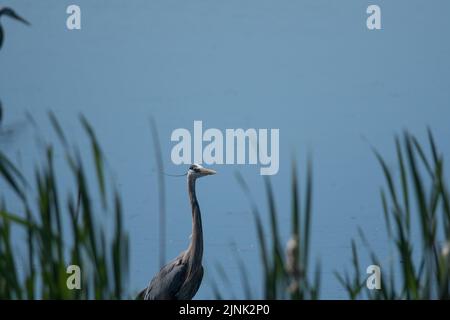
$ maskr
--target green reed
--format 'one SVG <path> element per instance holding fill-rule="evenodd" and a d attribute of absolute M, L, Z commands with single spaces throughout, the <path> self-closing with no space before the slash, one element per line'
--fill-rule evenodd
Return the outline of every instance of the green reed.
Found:
<path fill-rule="evenodd" d="M 381 189 L 381 197 L 387 234 L 395 250 L 395 257 L 392 263 L 382 264 L 378 257 L 368 245 L 372 262 L 380 266 L 382 271 L 380 290 L 362 290 L 365 286 L 365 280 L 360 274 L 359 258 L 356 248 L 355 241 L 352 241 L 353 258 L 352 262 L 353 276 L 337 274 L 338 280 L 342 283 L 351 299 L 359 298 L 365 295 L 368 299 L 449 299 L 450 269 L 450 197 L 445 181 L 443 156 L 438 150 L 431 131 L 428 131 L 429 152 L 427 153 L 415 137 L 405 131 L 402 138 L 395 139 L 398 173 L 389 168 L 385 160 L 378 152 L 374 151 L 385 177 L 386 187 Z M 419 241 L 413 234 L 417 229 L 420 233 Z M 367 240 L 362 236 L 362 240 L 367 244 Z"/>
<path fill-rule="evenodd" d="M 0 191 L 0 299 L 113 299 L 130 298 L 127 285 L 128 275 L 128 237 L 123 227 L 121 203 L 118 193 L 106 180 L 105 159 L 93 129 L 82 116 L 80 120 L 90 143 L 89 154 L 69 146 L 69 142 L 55 117 L 50 113 L 50 121 L 60 141 L 59 148 L 47 144 L 41 164 L 36 166 L 33 178 L 26 177 L 8 156 L 0 151 L 0 179 L 15 196 L 14 212 L 10 212 L 11 203 L 6 202 L 4 192 Z M 394 260 L 383 264 L 359 229 L 364 248 L 358 247 L 356 239 L 351 241 L 351 270 L 335 275 L 351 299 L 449 299 L 450 278 L 450 197 L 445 180 L 443 156 L 438 150 L 432 134 L 428 132 L 429 152 L 425 151 L 416 138 L 408 133 L 395 139 L 396 165 L 395 171 L 387 165 L 386 160 L 375 150 L 375 155 L 381 167 L 386 183 L 380 194 L 387 234 L 396 252 Z M 311 269 L 310 250 L 313 182 L 311 162 L 308 162 L 304 183 L 300 184 L 296 163 L 292 165 L 290 224 L 289 240 L 285 244 L 279 230 L 280 216 L 270 178 L 264 179 L 266 205 L 269 222 L 268 228 L 264 228 L 262 213 L 242 176 L 238 174 L 236 179 L 249 200 L 257 234 L 261 264 L 263 271 L 263 299 L 318 299 L 321 282 L 319 263 Z M 365 281 L 367 277 L 360 258 L 362 249 L 369 253 L 371 263 L 381 266 L 381 290 L 367 290 Z M 73 190 L 60 190 L 61 183 L 55 170 L 55 150 L 62 149 L 66 168 L 73 180 Z M 82 290 L 69 290 L 67 286 L 67 265 L 79 265 L 82 271 Z M 245 261 L 236 255 L 245 298 L 254 298 Z M 216 268 L 221 279 L 231 288 L 231 282 L 220 264 Z M 225 297 L 212 278 L 213 296 L 219 299 Z M 94 204 L 93 198 L 101 200 Z M 421 234 L 417 238 L 416 229 Z M 92 177 L 87 172 L 94 172 Z"/>
<path fill-rule="evenodd" d="M 93 130 L 84 117 L 79 118 L 90 142 L 90 155 L 75 148 L 71 148 L 61 127 L 54 116 L 50 114 L 51 123 L 60 140 L 66 164 L 66 168 L 73 178 L 73 191 L 67 190 L 67 196 L 63 196 L 55 169 L 54 160 L 55 147 L 47 144 L 42 165 L 36 167 L 33 179 L 26 178 L 8 157 L 0 151 L 0 177 L 16 196 L 17 200 L 15 207 L 22 207 L 18 212 L 8 211 L 8 203 L 2 200 L 0 208 L 0 299 L 118 299 L 127 297 L 128 253 L 128 237 L 123 228 L 121 201 L 116 190 L 109 191 L 105 181 L 104 157 Z M 70 274 L 66 273 L 68 265 L 78 265 L 81 269 L 81 290 L 68 290 L 67 281 Z M 95 183 L 90 185 L 85 167 L 90 157 L 89 165 L 95 172 Z M 99 194 L 100 205 L 96 206 L 92 200 L 95 194 Z M 4 198 L 3 191 L 0 197 Z"/>
<path fill-rule="evenodd" d="M 247 184 L 241 175 L 237 174 L 237 180 L 249 200 L 257 232 L 261 263 L 263 270 L 263 293 L 264 299 L 318 299 L 320 286 L 320 265 L 317 264 L 311 273 L 309 260 L 312 214 L 312 164 L 308 162 L 305 184 L 305 191 L 303 195 L 300 194 L 300 183 L 298 177 L 295 161 L 292 166 L 291 199 L 291 231 L 288 243 L 284 244 L 279 233 L 279 212 L 277 208 L 272 186 L 269 177 L 264 180 L 269 220 L 270 224 L 268 231 L 263 226 L 260 210 L 255 202 Z M 245 274 L 244 265 L 240 262 L 241 273 Z M 270 236 L 269 241 L 265 238 L 267 232 Z"/>

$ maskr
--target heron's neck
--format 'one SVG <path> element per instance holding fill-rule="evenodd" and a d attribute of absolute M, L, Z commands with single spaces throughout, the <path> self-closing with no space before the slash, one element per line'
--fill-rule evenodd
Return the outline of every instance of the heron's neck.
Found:
<path fill-rule="evenodd" d="M 203 252 L 203 236 L 201 216 L 200 210 L 196 195 L 195 188 L 195 179 L 188 177 L 188 190 L 192 211 L 192 235 L 191 242 L 189 248 L 191 255 L 193 264 L 196 265 L 195 262 L 200 266 L 202 258 Z"/>

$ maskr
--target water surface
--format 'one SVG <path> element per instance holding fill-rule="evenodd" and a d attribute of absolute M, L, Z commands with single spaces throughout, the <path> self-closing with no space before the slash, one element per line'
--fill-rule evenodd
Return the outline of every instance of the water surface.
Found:
<path fill-rule="evenodd" d="M 209 1 L 77 0 L 82 12 L 82 31 L 68 31 L 65 26 L 67 1 L 4 1 L 30 21 L 33 27 L 26 27 L 5 18 L 1 21 L 6 31 L 5 43 L 0 53 L 0 95 L 5 109 L 4 126 L 21 127 L 13 142 L 1 140 L 1 145 L 32 178 L 34 161 L 41 147 L 36 142 L 34 130 L 25 123 L 25 112 L 32 114 L 44 139 L 55 141 L 47 116 L 47 110 L 53 110 L 74 143 L 87 149 L 87 142 L 76 119 L 81 112 L 92 122 L 108 160 L 108 165 L 122 195 L 131 248 L 131 288 L 136 291 L 144 287 L 158 269 L 158 245 L 156 165 L 150 136 L 149 117 L 155 117 L 159 129 L 166 172 L 183 173 L 187 168 L 172 165 L 170 159 L 170 133 L 177 128 L 193 129 L 193 120 L 202 120 L 206 128 L 280 128 L 280 171 L 271 178 L 277 197 L 282 233 L 286 240 L 289 229 L 290 160 L 296 156 L 303 170 L 307 153 L 311 152 L 314 165 L 314 215 L 312 241 L 312 259 L 320 257 L 323 273 L 322 298 L 344 298 L 345 294 L 332 273 L 349 265 L 350 243 L 359 225 L 384 260 L 389 259 L 379 193 L 384 178 L 370 148 L 372 144 L 395 166 L 393 136 L 406 128 L 424 139 L 426 126 L 431 127 L 442 150 L 449 151 L 450 115 L 450 46 L 448 42 L 450 2 L 446 1 L 374 1 L 382 7 L 382 31 L 368 31 L 365 24 L 368 1 L 281 1 L 255 0 Z M 239 188 L 233 173 L 241 171 L 264 210 L 266 206 L 262 181 L 258 166 L 214 166 L 219 174 L 199 181 L 197 190 L 202 210 L 205 236 L 205 280 L 196 298 L 212 298 L 209 278 L 216 277 L 215 264 L 221 264 L 228 273 L 237 297 L 242 297 L 239 271 L 233 251 L 241 255 L 250 271 L 249 277 L 257 297 L 261 290 L 261 274 L 255 230 L 247 200 Z M 185 180 L 167 177 L 168 214 L 167 257 L 174 257 L 187 247 L 191 230 L 190 214 Z"/>

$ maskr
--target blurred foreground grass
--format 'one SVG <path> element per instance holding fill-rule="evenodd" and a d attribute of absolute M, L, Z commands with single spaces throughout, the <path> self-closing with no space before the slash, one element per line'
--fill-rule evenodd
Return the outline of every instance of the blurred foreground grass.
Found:
<path fill-rule="evenodd" d="M 389 243 L 395 247 L 394 255 L 388 264 L 384 263 L 371 248 L 361 229 L 358 230 L 364 247 L 358 249 L 356 239 L 351 240 L 352 255 L 351 260 L 352 272 L 335 272 L 336 277 L 350 299 L 450 299 L 450 197 L 445 181 L 443 156 L 439 152 L 431 131 L 428 131 L 428 154 L 415 137 L 407 132 L 395 140 L 397 162 L 395 170 L 389 168 L 383 157 L 374 149 L 375 156 L 379 163 L 387 185 L 381 191 L 381 198 Z M 280 239 L 277 205 L 269 179 L 265 179 L 267 208 L 269 219 L 269 226 L 266 231 L 262 222 L 260 210 L 243 177 L 238 174 L 237 178 L 249 200 L 257 231 L 261 265 L 263 269 L 263 299 L 320 299 L 321 271 L 319 262 L 313 270 L 309 265 L 312 212 L 312 166 L 308 164 L 305 181 L 304 195 L 299 193 L 300 187 L 295 163 L 293 163 L 291 178 L 291 233 L 287 243 L 283 244 Z M 366 288 L 371 274 L 366 273 L 367 266 L 361 264 L 360 251 L 368 252 L 370 264 L 379 266 L 381 271 L 381 288 L 373 290 Z M 213 280 L 213 291 L 216 298 L 220 299 L 224 297 Z M 244 265 L 240 262 L 239 267 L 243 279 L 247 279 L 248 275 Z M 223 269 L 219 265 L 218 272 L 222 278 L 228 278 Z M 247 293 L 253 292 L 247 283 L 244 287 Z M 246 298 L 256 298 L 250 294 L 246 294 Z"/>
<path fill-rule="evenodd" d="M 103 154 L 90 124 L 82 116 L 80 121 L 90 141 L 91 149 L 89 154 L 70 147 L 62 129 L 54 116 L 50 113 L 50 120 L 60 140 L 68 170 L 73 178 L 73 191 L 61 190 L 58 186 L 62 184 L 54 168 L 54 146 L 50 145 L 46 146 L 43 165 L 36 164 L 34 179 L 27 179 L 7 156 L 0 151 L 0 176 L 18 201 L 13 206 L 22 208 L 19 212 L 10 212 L 4 198 L 4 189 L 0 194 L 0 283 L 0 299 L 119 299 L 128 297 L 126 288 L 128 269 L 128 238 L 123 229 L 120 199 L 116 191 L 108 195 L 105 179 Z M 80 266 L 82 290 L 69 290 L 67 284 L 68 277 L 67 268 L 70 264 Z M 96 186 L 88 183 L 90 178 L 86 172 L 96 172 Z M 97 192 L 102 203 L 98 206 L 94 206 L 92 199 Z M 86 165 L 94 170 L 86 170 Z M 61 194 L 68 191 L 67 196 Z"/>
<path fill-rule="evenodd" d="M 0 177 L 7 190 L 0 191 L 0 299 L 131 299 L 128 286 L 128 237 L 123 228 L 120 196 L 112 185 L 105 183 L 104 157 L 92 127 L 82 116 L 80 121 L 90 142 L 90 154 L 69 146 L 66 136 L 55 117 L 50 113 L 50 120 L 59 140 L 65 159 L 66 167 L 73 178 L 73 190 L 61 190 L 54 164 L 54 145 L 46 146 L 43 165 L 36 165 L 34 179 L 26 178 L 10 159 L 0 151 Z M 443 157 L 440 153 L 430 131 L 428 135 L 429 153 L 424 149 L 415 137 L 406 132 L 396 141 L 397 170 L 393 171 L 379 153 L 374 151 L 386 180 L 386 188 L 380 190 L 387 234 L 397 253 L 389 265 L 383 264 L 360 231 L 365 252 L 369 252 L 371 262 L 382 267 L 381 290 L 366 290 L 367 275 L 360 261 L 360 251 L 355 240 L 351 240 L 352 247 L 351 270 L 335 274 L 350 299 L 448 299 L 450 295 L 450 198 L 445 181 Z M 261 267 L 263 271 L 263 299 L 320 299 L 321 269 L 319 262 L 311 269 L 310 256 L 311 223 L 313 217 L 312 202 L 313 182 L 311 161 L 308 163 L 304 183 L 299 182 L 296 163 L 293 162 L 291 178 L 291 213 L 289 241 L 285 244 L 279 232 L 279 214 L 270 178 L 265 179 L 265 199 L 270 223 L 265 227 L 262 222 L 261 211 L 242 176 L 237 175 L 237 180 L 249 200 L 257 232 Z M 78 265 L 82 272 L 82 290 L 69 290 L 67 286 L 67 265 Z M 246 298 L 254 298 L 248 279 L 245 262 L 238 258 Z M 5 198 L 11 201 L 10 192 L 18 200 L 14 204 L 15 212 L 11 212 Z M 214 297 L 220 299 L 225 296 L 213 280 Z M 217 269 L 221 278 L 227 282 L 228 276 L 220 265 Z M 87 172 L 96 172 L 93 180 Z M 93 199 L 100 199 L 100 204 L 93 203 Z M 417 229 L 421 238 L 413 235 Z M 421 242 L 412 242 L 418 238 Z"/>
<path fill-rule="evenodd" d="M 386 187 L 381 190 L 381 199 L 384 211 L 385 225 L 390 244 L 394 246 L 394 258 L 387 264 L 383 264 L 361 232 L 360 236 L 365 247 L 370 253 L 371 261 L 382 268 L 381 290 L 363 290 L 366 285 L 365 279 L 361 278 L 360 259 L 355 240 L 352 240 L 352 268 L 353 274 L 337 274 L 338 279 L 347 291 L 349 298 L 354 299 L 364 297 L 371 299 L 450 299 L 450 197 L 445 180 L 443 155 L 439 152 L 432 134 L 429 129 L 428 134 L 429 153 L 425 150 L 414 136 L 405 131 L 402 137 L 395 140 L 397 160 L 395 171 L 388 167 L 387 163 L 378 152 L 374 151 L 383 171 L 386 183 Z M 421 233 L 418 238 L 416 233 Z"/>

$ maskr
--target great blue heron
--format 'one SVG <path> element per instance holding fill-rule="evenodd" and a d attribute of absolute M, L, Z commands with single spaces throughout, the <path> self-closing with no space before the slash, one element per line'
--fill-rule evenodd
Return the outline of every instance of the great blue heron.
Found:
<path fill-rule="evenodd" d="M 14 19 L 19 21 L 27 25 L 30 25 L 30 23 L 26 20 L 18 15 L 15 11 L 10 8 L 6 7 L 0 7 L 0 18 L 3 16 L 7 16 Z M 4 35 L 2 27 L 0 23 L 0 50 L 1 48 L 3 43 Z"/>
<path fill-rule="evenodd" d="M 153 278 L 148 287 L 139 294 L 138 298 L 146 300 L 190 300 L 194 297 L 198 290 L 202 281 L 203 275 L 202 257 L 203 255 L 203 237 L 201 215 L 199 206 L 196 195 L 195 187 L 196 179 L 202 177 L 215 174 L 214 170 L 204 168 L 197 164 L 192 164 L 187 173 L 188 194 L 192 210 L 192 231 L 191 240 L 188 249 L 180 254 L 180 255 L 161 269 L 157 275 Z"/>

